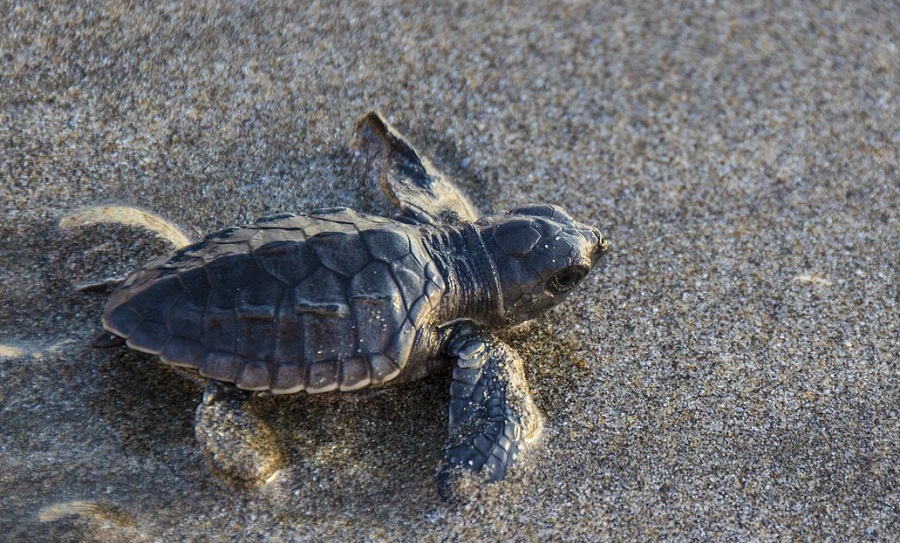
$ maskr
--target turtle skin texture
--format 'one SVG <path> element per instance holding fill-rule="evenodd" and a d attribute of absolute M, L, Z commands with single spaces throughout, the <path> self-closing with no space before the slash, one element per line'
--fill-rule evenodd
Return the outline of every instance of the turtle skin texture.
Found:
<path fill-rule="evenodd" d="M 225 229 L 207 236 L 204 240 L 157 259 L 129 276 L 110 296 L 102 319 L 105 329 L 125 339 L 129 348 L 161 356 L 163 362 L 198 372 L 201 376 L 248 390 L 277 393 L 347 391 L 380 386 L 396 378 L 409 366 L 417 335 L 441 301 L 446 285 L 414 226 L 340 207 L 299 215 L 286 214 L 262 219 L 247 227 Z M 416 353 L 415 363 L 437 353 Z"/>

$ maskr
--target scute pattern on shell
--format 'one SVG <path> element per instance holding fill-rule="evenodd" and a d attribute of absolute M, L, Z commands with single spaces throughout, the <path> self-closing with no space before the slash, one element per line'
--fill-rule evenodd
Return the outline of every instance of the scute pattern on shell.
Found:
<path fill-rule="evenodd" d="M 106 328 L 126 339 L 129 348 L 160 355 L 164 362 L 197 370 L 202 376 L 234 384 L 244 389 L 291 393 L 303 390 L 312 393 L 377 386 L 395 378 L 406 366 L 416 334 L 445 293 L 444 280 L 422 244 L 415 227 L 381 217 L 364 215 L 342 207 L 302 214 L 266 217 L 247 227 L 226 229 L 207 236 L 204 240 L 156 260 L 129 276 L 111 296 L 103 316 Z"/>

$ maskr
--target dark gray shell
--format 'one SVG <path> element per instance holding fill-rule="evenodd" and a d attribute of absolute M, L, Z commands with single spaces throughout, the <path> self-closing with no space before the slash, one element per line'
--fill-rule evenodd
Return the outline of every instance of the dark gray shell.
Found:
<path fill-rule="evenodd" d="M 320 392 L 378 386 L 396 378 L 406 368 L 415 339 L 446 291 L 444 281 L 423 244 L 416 227 L 381 217 L 364 215 L 343 207 L 300 216 L 284 215 L 262 219 L 248 227 L 226 229 L 210 235 L 202 241 L 158 259 L 130 275 L 110 297 L 102 319 L 105 329 L 126 339 L 130 348 L 162 356 L 163 362 L 196 370 L 203 376 L 251 390 L 270 390 L 275 393 Z"/>

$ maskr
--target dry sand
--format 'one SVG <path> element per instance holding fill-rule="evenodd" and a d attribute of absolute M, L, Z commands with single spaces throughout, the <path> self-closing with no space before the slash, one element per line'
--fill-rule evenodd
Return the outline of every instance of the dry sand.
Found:
<path fill-rule="evenodd" d="M 411 3 L 240 3 L 77 3 L 77 8 L 26 2 L 0 12 L 0 531 L 8 541 L 467 541 L 770 541 L 891 541 L 900 538 L 900 46 L 900 4 L 875 0 L 867 2 L 581 2 L 532 7 L 493 3 L 422 9 Z M 432 480 L 446 423 L 447 374 L 364 398 L 281 398 L 256 400 L 253 405 L 286 444 L 291 464 L 262 489 L 237 490 L 211 476 L 193 439 L 192 416 L 202 390 L 144 355 L 89 349 L 103 302 L 75 293 L 72 285 L 125 272 L 168 248 L 151 231 L 115 225 L 59 230 L 59 219 L 84 205 L 135 205 L 173 220 L 190 236 L 267 214 L 336 204 L 383 210 L 359 184 L 348 143 L 357 117 L 379 108 L 490 212 L 526 202 L 553 202 L 604 231 L 613 244 L 607 259 L 568 303 L 508 338 L 522 352 L 537 403 L 548 418 L 543 441 L 505 482 L 474 490 L 457 503 L 442 503 Z"/>

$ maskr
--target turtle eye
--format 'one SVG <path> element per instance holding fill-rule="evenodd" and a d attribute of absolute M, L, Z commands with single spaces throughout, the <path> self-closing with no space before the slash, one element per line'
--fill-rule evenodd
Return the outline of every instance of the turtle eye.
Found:
<path fill-rule="evenodd" d="M 583 279 L 587 272 L 585 268 L 581 266 L 572 266 L 563 270 L 548 281 L 547 286 L 550 291 L 554 294 L 561 294 L 567 292 L 572 289 Z"/>

